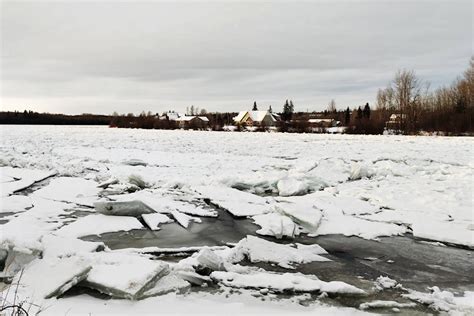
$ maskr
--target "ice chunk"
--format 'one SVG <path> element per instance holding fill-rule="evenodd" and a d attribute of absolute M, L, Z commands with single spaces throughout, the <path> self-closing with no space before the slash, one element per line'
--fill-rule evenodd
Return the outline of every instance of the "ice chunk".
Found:
<path fill-rule="evenodd" d="M 368 165 L 360 163 L 356 163 L 352 165 L 352 166 L 349 178 L 351 180 L 358 180 L 364 178 L 368 178 L 372 177 L 374 173 L 372 169 L 367 166 Z"/>
<path fill-rule="evenodd" d="M 424 217 L 416 219 L 416 222 L 412 224 L 413 236 L 420 238 L 467 246 L 474 249 L 474 231 L 470 227 L 468 222 L 449 222 L 435 221 Z"/>
<path fill-rule="evenodd" d="M 0 173 L 4 179 L 0 184 L 0 196 L 4 197 L 29 187 L 35 183 L 43 180 L 52 176 L 57 173 L 53 171 L 30 169 L 19 168 L 5 167 L 0 167 Z"/>
<path fill-rule="evenodd" d="M 45 298 L 51 298 L 62 294 L 73 286 L 86 278 L 91 266 L 85 261 L 76 257 L 56 259 L 48 256 L 48 258 L 38 259 L 32 262 L 24 269 L 23 273 L 18 273 L 12 284 L 20 283 L 23 299 Z"/>
<path fill-rule="evenodd" d="M 269 213 L 251 217 L 254 219 L 255 224 L 259 225 L 262 229 L 257 230 L 256 233 L 262 235 L 273 236 L 279 239 L 285 236 L 293 237 L 299 234 L 299 229 L 292 220 L 288 217 L 284 215 L 277 213 Z"/>
<path fill-rule="evenodd" d="M 124 216 L 133 216 L 137 217 L 143 214 L 147 214 L 156 213 L 153 209 L 141 201 L 135 200 L 136 201 L 116 202 L 112 202 L 108 201 L 104 202 L 98 202 L 94 203 L 94 207 L 97 211 L 97 212 L 101 213 L 105 215 Z"/>
<path fill-rule="evenodd" d="M 44 249 L 42 253 L 43 257 L 68 257 L 79 254 L 83 253 L 99 251 L 105 249 L 105 245 L 101 242 L 92 242 L 84 241 L 79 239 L 68 237 L 57 236 L 52 234 L 47 234 L 42 237 L 41 241 Z"/>
<path fill-rule="evenodd" d="M 388 277 L 381 276 L 376 279 L 375 284 L 376 288 L 380 290 L 392 288 L 396 287 L 398 283 L 397 281 L 392 279 Z"/>
<path fill-rule="evenodd" d="M 200 222 L 202 221 L 198 218 L 193 217 L 177 211 L 171 211 L 171 214 L 174 218 L 182 227 L 187 228 L 191 222 Z"/>
<path fill-rule="evenodd" d="M 211 202 L 228 211 L 234 216 L 241 217 L 251 216 L 263 214 L 269 212 L 269 204 L 267 204 L 267 199 L 253 194 L 222 186 L 198 186 L 193 188 L 204 197 L 209 198 Z"/>
<path fill-rule="evenodd" d="M 118 182 L 120 181 L 116 178 L 112 177 L 105 181 L 104 181 L 97 185 L 97 187 L 105 189 L 111 185 L 120 183 Z"/>
<path fill-rule="evenodd" d="M 299 273 L 287 273 L 281 274 L 269 272 L 259 272 L 248 274 L 241 274 L 233 272 L 224 272 L 216 271 L 211 274 L 211 278 L 227 286 L 239 288 L 245 288 L 268 289 L 277 292 L 320 292 L 359 295 L 366 294 L 363 290 L 343 282 L 337 281 L 323 282 L 313 275 L 306 275 Z"/>
<path fill-rule="evenodd" d="M 95 181 L 72 177 L 60 177 L 52 179 L 48 185 L 34 192 L 32 196 L 39 197 L 51 200 L 76 203 L 76 204 L 88 206 L 93 206 L 93 204 L 98 198 L 99 189 Z"/>
<path fill-rule="evenodd" d="M 217 255 L 210 249 L 206 247 L 206 248 L 201 249 L 195 256 L 193 256 L 198 264 L 199 268 L 208 268 L 213 271 L 223 270 L 224 268 L 224 264 L 222 258 Z"/>
<path fill-rule="evenodd" d="M 204 208 L 200 205 L 198 205 L 185 201 L 177 200 L 170 196 L 163 196 L 161 192 L 157 192 L 149 189 L 136 192 L 130 194 L 109 196 L 109 198 L 119 201 L 136 200 L 140 200 L 157 212 L 162 213 L 169 213 L 174 210 L 185 214 L 210 217 L 217 217 L 217 213 L 215 210 L 208 208 Z"/>
<path fill-rule="evenodd" d="M 0 231 L 0 248 L 7 249 L 11 248 L 22 249 L 25 251 L 41 251 L 42 247 L 40 240 L 43 235 L 52 231 L 63 225 L 59 216 L 65 214 L 64 209 L 69 206 L 65 203 L 47 200 L 39 198 L 34 200 L 34 207 L 26 211 L 19 214 L 7 223 L 1 226 Z"/>
<path fill-rule="evenodd" d="M 20 270 L 32 261 L 39 257 L 40 255 L 39 251 L 21 251 L 14 248 L 9 249 L 4 251 L 8 254 L 6 255 L 4 267 L 2 272 L 0 272 L 0 276 L 6 278 L 11 278 L 15 276 Z"/>
<path fill-rule="evenodd" d="M 305 201 L 298 202 L 298 200 L 294 199 L 291 201 L 282 201 L 274 206 L 276 211 L 289 217 L 295 222 L 302 226 L 309 232 L 314 232 L 318 227 L 320 223 L 322 216 L 322 212 L 311 204 L 305 203 Z"/>
<path fill-rule="evenodd" d="M 359 308 L 364 310 L 374 308 L 411 308 L 416 307 L 416 303 L 401 303 L 394 301 L 390 301 L 374 300 L 376 301 L 367 302 L 360 304 Z"/>
<path fill-rule="evenodd" d="M 413 290 L 408 290 L 409 294 L 402 294 L 402 296 L 425 305 L 436 311 L 450 312 L 451 314 L 470 315 L 474 314 L 474 292 L 466 291 L 462 297 L 456 297 L 451 291 L 443 291 L 435 286 L 430 288 L 429 287 L 430 293 L 425 293 Z"/>
<path fill-rule="evenodd" d="M 142 160 L 138 159 L 130 159 L 128 160 L 124 160 L 122 163 L 126 165 L 135 166 L 147 166 L 147 163 Z"/>
<path fill-rule="evenodd" d="M 152 214 L 142 214 L 142 218 L 148 227 L 153 230 L 159 230 L 159 224 L 170 223 L 174 221 L 166 215 L 159 213 L 154 213 Z"/>
<path fill-rule="evenodd" d="M 284 268 L 293 269 L 293 264 L 300 263 L 306 263 L 316 261 L 330 261 L 330 260 L 319 255 L 328 253 L 318 245 L 312 245 L 306 246 L 297 244 L 295 248 L 290 245 L 282 245 L 249 235 L 238 243 L 231 251 L 227 259 L 232 262 L 238 262 L 247 257 L 252 262 L 266 262 L 275 263 Z"/>
<path fill-rule="evenodd" d="M 0 214 L 3 213 L 15 213 L 22 212 L 29 208 L 33 207 L 32 199 L 27 196 L 21 195 L 11 195 L 7 197 L 0 197 Z"/>
<path fill-rule="evenodd" d="M 194 272 L 190 271 L 177 271 L 177 273 L 181 278 L 190 283 L 194 285 L 200 286 L 211 283 L 212 281 L 210 277 L 204 276 Z"/>
<path fill-rule="evenodd" d="M 142 229 L 143 227 L 141 223 L 134 217 L 118 216 L 109 216 L 101 214 L 97 214 L 95 215 L 90 215 L 80 218 L 74 222 L 62 227 L 56 231 L 57 235 L 68 237 L 80 237 L 90 235 L 99 235 L 106 232 L 127 231 L 134 229 Z"/>
<path fill-rule="evenodd" d="M 308 192 L 309 188 L 308 189 L 308 184 L 304 181 L 298 180 L 294 178 L 286 178 L 278 181 L 277 186 L 279 193 L 280 196 L 289 196 L 302 195 Z"/>
<path fill-rule="evenodd" d="M 163 262 L 136 255 L 117 253 L 107 253 L 101 252 L 92 257 L 92 268 L 85 281 L 85 286 L 95 289 L 105 294 L 118 298 L 137 299 L 141 299 L 143 294 L 148 290 L 153 287 L 156 281 L 163 276 L 170 272 L 167 264 Z"/>
<path fill-rule="evenodd" d="M 149 289 L 142 294 L 141 298 L 145 298 L 154 296 L 163 295 L 172 292 L 183 292 L 190 288 L 191 284 L 180 277 L 175 273 L 172 272 L 162 277 L 156 282 L 154 286 Z"/>

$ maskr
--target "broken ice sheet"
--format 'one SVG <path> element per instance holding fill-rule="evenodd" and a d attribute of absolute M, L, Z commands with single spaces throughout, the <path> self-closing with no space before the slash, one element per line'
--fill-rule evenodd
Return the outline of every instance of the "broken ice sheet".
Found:
<path fill-rule="evenodd" d="M 174 222 L 173 219 L 169 218 L 167 215 L 159 213 L 155 213 L 151 214 L 142 214 L 141 216 L 143 220 L 146 224 L 151 230 L 160 230 L 159 225 L 161 224 Z"/>
<path fill-rule="evenodd" d="M 2 174 L 2 181 L 0 184 L 0 196 L 7 196 L 21 190 L 25 189 L 29 187 L 35 183 L 43 180 L 56 174 L 56 172 L 47 170 L 28 169 L 22 168 L 0 167 L 0 174 Z"/>
<path fill-rule="evenodd" d="M 99 235 L 106 232 L 125 231 L 136 229 L 142 229 L 143 227 L 141 223 L 134 217 L 124 216 L 109 216 L 101 214 L 93 214 L 95 215 L 90 215 L 77 219 L 76 221 L 62 227 L 56 231 L 56 235 L 68 237 L 81 237 L 89 235 Z"/>
<path fill-rule="evenodd" d="M 241 274 L 233 272 L 226 272 L 216 271 L 211 273 L 211 278 L 226 286 L 242 288 L 268 289 L 275 292 L 319 292 L 334 293 L 356 295 L 364 295 L 364 291 L 356 287 L 340 281 L 333 281 L 327 282 L 319 280 L 315 275 L 306 275 L 299 273 L 283 273 L 283 274 L 271 272 L 256 272 L 248 274 Z"/>
<path fill-rule="evenodd" d="M 69 257 L 83 253 L 93 252 L 105 249 L 105 245 L 101 242 L 93 242 L 85 241 L 71 237 L 58 236 L 51 234 L 47 234 L 42 237 L 41 241 L 43 248 L 42 257 Z"/>
<path fill-rule="evenodd" d="M 330 259 L 321 256 L 321 254 L 327 254 L 327 252 L 317 244 L 307 245 L 296 244 L 296 248 L 290 245 L 285 245 L 272 242 L 256 237 L 249 235 L 238 243 L 230 251 L 226 259 L 231 262 L 238 262 L 246 258 L 247 258 L 252 262 L 266 262 L 278 264 L 280 266 L 285 268 L 292 269 L 294 264 L 307 263 L 315 261 L 330 261 Z"/>
<path fill-rule="evenodd" d="M 293 237 L 299 234 L 299 229 L 292 220 L 288 217 L 279 213 L 273 212 L 275 213 L 270 213 L 258 215 L 252 217 L 255 223 L 262 228 L 256 231 L 257 234 L 269 236 L 273 236 L 279 239 L 286 236 Z"/>
<path fill-rule="evenodd" d="M 165 275 L 159 279 L 152 287 L 144 292 L 141 296 L 142 299 L 154 296 L 163 295 L 172 292 L 183 292 L 190 288 L 191 284 L 187 281 L 186 281 L 175 272 L 170 272 L 169 274 Z"/>
<path fill-rule="evenodd" d="M 212 186 L 197 186 L 193 188 L 205 198 L 209 198 L 211 202 L 228 211 L 234 216 L 241 217 L 251 216 L 263 214 L 269 212 L 269 205 L 267 199 L 253 194 L 241 191 L 221 185 L 221 186 L 214 185 Z"/>
<path fill-rule="evenodd" d="M 92 268 L 87 277 L 84 285 L 116 298 L 141 299 L 143 294 L 148 290 L 153 287 L 160 278 L 169 273 L 168 264 L 157 260 L 151 260 L 146 257 L 134 254 L 102 252 L 89 255 L 90 261 Z"/>
<path fill-rule="evenodd" d="M 171 211 L 171 216 L 172 214 L 173 218 L 183 227 L 187 229 L 191 222 L 195 222 L 200 223 L 201 221 L 201 219 L 194 217 L 188 215 L 177 211 Z"/>
<path fill-rule="evenodd" d="M 94 202 L 98 199 L 98 194 L 100 191 L 95 181 L 72 177 L 60 177 L 52 179 L 48 185 L 34 192 L 32 196 L 58 201 L 75 203 L 79 205 L 83 205 L 92 207 Z"/>
<path fill-rule="evenodd" d="M 12 283 L 14 285 L 19 283 L 19 295 L 22 299 L 35 302 L 36 299 L 50 298 L 60 295 L 78 283 L 86 278 L 87 274 L 91 268 L 87 261 L 76 257 L 65 258 L 57 259 L 59 258 L 47 257 L 49 258 L 37 259 L 26 266 L 24 270 L 16 275 Z"/>
<path fill-rule="evenodd" d="M 0 197 L 0 214 L 3 213 L 15 213 L 22 212 L 29 208 L 33 207 L 33 203 L 31 198 L 27 196 L 21 195 L 9 195 L 11 196 L 4 197 Z"/>
<path fill-rule="evenodd" d="M 112 195 L 108 198 L 118 201 L 125 201 L 136 200 L 141 201 L 158 213 L 169 213 L 172 211 L 177 211 L 191 215 L 210 217 L 216 217 L 217 213 L 214 209 L 206 208 L 201 205 L 195 204 L 189 201 L 178 200 L 177 197 L 170 195 L 166 195 L 168 192 L 147 189 L 128 194 L 118 195 Z"/>

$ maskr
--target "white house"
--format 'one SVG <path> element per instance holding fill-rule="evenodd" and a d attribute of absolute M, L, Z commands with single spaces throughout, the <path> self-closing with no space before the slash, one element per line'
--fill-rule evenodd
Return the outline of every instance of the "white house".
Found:
<path fill-rule="evenodd" d="M 233 118 L 236 125 L 240 125 L 247 126 L 275 126 L 279 119 L 279 116 L 268 111 L 241 111 L 237 116 Z"/>

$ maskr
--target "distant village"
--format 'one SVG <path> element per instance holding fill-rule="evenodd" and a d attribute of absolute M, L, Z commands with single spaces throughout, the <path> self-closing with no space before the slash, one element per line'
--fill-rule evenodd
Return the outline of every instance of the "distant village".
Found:
<path fill-rule="evenodd" d="M 380 111 L 372 111 L 368 103 L 352 110 L 348 109 L 337 111 L 334 100 L 330 102 L 327 110 L 318 112 L 295 112 L 293 102 L 286 100 L 282 111 L 278 113 L 274 112 L 270 104 L 266 110 L 260 110 L 256 100 L 249 110 L 243 110 L 239 112 L 209 113 L 205 110 L 195 110 L 193 106 L 187 113 L 182 113 L 172 110 L 159 114 L 143 113 L 137 116 L 132 114 L 124 115 L 115 115 L 112 119 L 110 126 L 115 127 L 161 129 L 209 130 L 218 131 L 263 132 L 327 133 L 364 133 L 368 134 L 399 133 L 402 122 L 402 114 L 393 112 L 380 126 L 379 120 L 371 119 L 373 115 L 380 116 Z"/>

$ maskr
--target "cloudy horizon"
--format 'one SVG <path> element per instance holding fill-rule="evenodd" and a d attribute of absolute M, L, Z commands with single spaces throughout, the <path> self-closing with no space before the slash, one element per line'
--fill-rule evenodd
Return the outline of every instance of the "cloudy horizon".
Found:
<path fill-rule="evenodd" d="M 324 110 L 331 99 L 335 99 L 338 109 L 374 102 L 377 89 L 385 87 L 399 68 L 414 69 L 420 78 L 430 83 L 431 89 L 450 84 L 467 68 L 473 49 L 473 9 L 471 1 L 367 1 L 168 1 L 122 2 L 98 1 L 49 2 L 1 1 L 1 110 L 29 110 L 70 114 L 91 113 L 104 114 L 148 111 L 161 112 L 171 109 L 182 111 L 192 105 L 212 111 L 237 111 L 250 108 L 254 100 L 265 110 L 270 105 L 278 112 L 286 99 L 292 99 L 298 111 Z"/>

